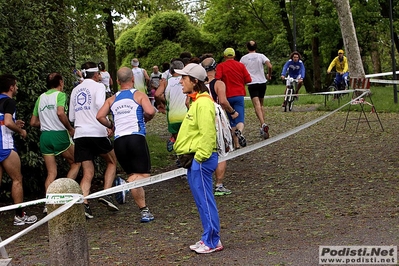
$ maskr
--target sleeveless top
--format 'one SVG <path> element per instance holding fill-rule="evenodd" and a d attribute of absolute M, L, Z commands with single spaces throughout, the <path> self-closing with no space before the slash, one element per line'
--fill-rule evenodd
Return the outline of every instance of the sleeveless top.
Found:
<path fill-rule="evenodd" d="M 145 136 L 146 132 L 146 128 L 144 120 L 144 112 L 142 106 L 137 103 L 134 99 L 134 93 L 138 90 L 134 89 L 118 91 L 115 95 L 116 96 L 115 100 L 112 104 L 110 109 L 112 114 L 115 126 L 115 139 L 120 138 L 118 137 L 129 135 L 136 134 Z"/>
<path fill-rule="evenodd" d="M 182 91 L 182 85 L 180 84 L 181 76 L 172 77 L 167 80 L 167 86 L 165 89 L 165 97 L 167 105 L 166 107 L 167 115 L 167 120 L 169 124 L 182 123 L 185 117 L 187 112 L 187 108 L 185 104 L 186 96 Z"/>
<path fill-rule="evenodd" d="M 13 134 L 14 132 L 12 130 L 5 126 L 4 121 L 5 114 L 3 106 L 8 99 L 12 100 L 11 98 L 4 94 L 0 94 L 0 148 L 1 150 L 10 149 L 14 149 L 14 143 Z M 13 112 L 12 116 L 14 123 L 16 120 L 16 112 L 14 109 L 14 114 Z"/>
<path fill-rule="evenodd" d="M 146 82 L 143 69 L 138 67 L 134 67 L 136 68 L 132 68 L 132 70 L 134 77 L 134 88 L 138 90 L 143 92 L 143 93 L 147 94 L 147 89 Z"/>
<path fill-rule="evenodd" d="M 217 94 L 214 87 L 217 80 L 218 79 L 213 79 L 209 84 L 208 82 L 209 93 L 213 99 L 215 101 L 213 102 L 219 103 L 218 95 Z"/>

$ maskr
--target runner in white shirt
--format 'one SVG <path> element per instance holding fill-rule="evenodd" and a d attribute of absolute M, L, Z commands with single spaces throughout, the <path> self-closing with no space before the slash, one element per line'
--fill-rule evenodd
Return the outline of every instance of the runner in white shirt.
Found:
<path fill-rule="evenodd" d="M 83 177 L 80 185 L 83 192 L 83 196 L 87 196 L 90 193 L 91 183 L 94 176 L 94 167 L 93 160 L 98 154 L 106 161 L 107 165 L 104 175 L 104 189 L 111 188 L 115 178 L 117 161 L 111 142 L 108 137 L 112 132 L 97 121 L 96 116 L 98 111 L 105 102 L 105 94 L 104 85 L 98 82 L 100 78 L 100 73 L 96 63 L 92 62 L 86 62 L 82 67 L 82 73 L 84 80 L 81 84 L 74 88 L 71 94 L 69 109 L 69 120 L 74 123 L 75 131 L 74 137 L 75 145 L 75 162 L 81 162 L 83 170 Z M 108 207 L 111 211 L 117 211 L 119 210 L 113 202 L 113 198 L 110 195 L 99 198 L 99 201 Z M 85 202 L 85 214 L 87 218 L 92 219 L 93 215 L 86 199 Z"/>
<path fill-rule="evenodd" d="M 112 91 L 111 88 L 113 84 L 113 81 L 108 71 L 106 71 L 104 62 L 100 62 L 98 65 L 99 71 L 100 69 L 101 79 L 101 83 L 103 83 L 104 84 L 107 97 L 109 97 L 112 95 Z"/>
<path fill-rule="evenodd" d="M 183 69 L 184 65 L 181 60 L 175 60 L 171 62 L 170 69 L 170 73 L 173 75 L 167 80 L 161 80 L 160 85 L 155 93 L 155 97 L 158 102 L 165 107 L 167 118 L 168 126 L 168 130 L 171 134 L 171 136 L 167 142 L 167 149 L 170 153 L 173 149 L 173 145 L 176 139 L 182 122 L 187 112 L 187 108 L 185 104 L 186 96 L 182 90 L 182 86 L 180 83 L 181 75 L 177 74 L 173 69 Z"/>
<path fill-rule="evenodd" d="M 69 122 L 65 113 L 66 107 L 66 95 L 63 91 L 64 87 L 64 78 L 58 73 L 51 73 L 47 76 L 46 81 L 48 91 L 40 95 L 36 101 L 32 116 L 29 124 L 34 127 L 40 127 L 41 134 L 40 137 L 40 148 L 47 170 L 47 176 L 45 182 L 45 191 L 47 191 L 48 187 L 57 177 L 57 164 L 55 156 L 62 155 L 70 165 L 70 170 L 68 171 L 67 178 L 76 179 L 80 168 L 80 163 L 74 163 L 74 146 L 70 138 L 74 136 L 74 129 Z M 43 213 L 47 214 L 47 207 L 45 207 Z"/>
<path fill-rule="evenodd" d="M 244 64 L 252 78 L 252 82 L 248 84 L 248 90 L 258 118 L 261 126 L 260 131 L 260 135 L 265 139 L 269 138 L 269 126 L 265 123 L 264 114 L 264 109 L 263 105 L 264 101 L 264 97 L 266 92 L 266 86 L 267 80 L 271 79 L 272 69 L 272 65 L 269 60 L 264 54 L 256 53 L 257 45 L 255 41 L 249 41 L 247 44 L 248 54 L 241 58 L 240 62 Z M 268 69 L 267 79 L 265 76 L 264 65 L 267 65 Z"/>
<path fill-rule="evenodd" d="M 147 83 L 148 85 L 150 79 L 148 74 L 146 70 L 142 68 L 139 68 L 139 61 L 137 58 L 133 58 L 131 62 L 133 75 L 134 75 L 134 88 L 146 94 L 147 94 Z"/>

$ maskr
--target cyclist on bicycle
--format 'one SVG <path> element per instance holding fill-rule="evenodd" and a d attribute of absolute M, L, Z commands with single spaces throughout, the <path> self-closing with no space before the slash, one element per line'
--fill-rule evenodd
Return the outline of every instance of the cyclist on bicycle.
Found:
<path fill-rule="evenodd" d="M 336 75 L 334 81 L 334 83 L 337 89 L 339 88 L 341 83 L 344 81 L 345 86 L 345 90 L 348 86 L 348 78 L 349 74 L 348 69 L 348 63 L 347 58 L 348 57 L 344 56 L 344 52 L 341 48 L 338 52 L 338 56 L 333 59 L 329 66 L 327 70 L 327 72 L 329 75 L 334 66 L 336 70 Z"/>
<path fill-rule="evenodd" d="M 305 78 L 305 67 L 301 59 L 301 56 L 299 52 L 295 51 L 291 53 L 290 58 L 284 65 L 281 73 L 281 77 L 284 82 L 287 73 L 288 71 L 288 76 L 290 77 L 298 80 L 297 88 L 296 89 L 295 94 L 299 94 L 298 93 L 303 83 L 303 79 Z M 286 80 L 286 87 L 285 94 L 287 90 L 290 87 L 291 83 L 289 80 Z M 282 107 L 285 107 L 285 102 L 283 102 Z M 298 99 L 297 95 L 296 97 L 294 98 Z"/>

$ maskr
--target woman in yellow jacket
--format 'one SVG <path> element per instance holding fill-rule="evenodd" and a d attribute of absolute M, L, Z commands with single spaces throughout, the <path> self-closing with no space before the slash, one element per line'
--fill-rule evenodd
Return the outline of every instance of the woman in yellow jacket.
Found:
<path fill-rule="evenodd" d="M 218 163 L 218 155 L 216 149 L 215 107 L 212 99 L 208 93 L 208 89 L 204 83 L 207 76 L 204 68 L 197 64 L 192 63 L 180 70 L 175 70 L 175 72 L 182 75 L 181 83 L 183 87 L 183 93 L 190 94 L 188 93 L 197 92 L 195 100 L 192 104 L 185 117 L 180 128 L 178 136 L 174 145 L 174 149 L 179 158 L 180 162 L 187 169 L 187 174 L 188 182 L 194 198 L 199 213 L 203 228 L 203 233 L 200 240 L 189 248 L 199 254 L 209 253 L 222 250 L 223 248 L 220 238 L 220 225 L 218 212 L 213 192 L 213 186 L 212 175 L 216 168 Z"/>

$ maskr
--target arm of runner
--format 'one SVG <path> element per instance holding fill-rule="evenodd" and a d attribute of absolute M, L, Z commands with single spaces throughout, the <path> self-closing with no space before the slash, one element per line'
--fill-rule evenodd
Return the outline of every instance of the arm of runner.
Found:
<path fill-rule="evenodd" d="M 40 121 L 38 117 L 34 115 L 32 115 L 30 122 L 30 126 L 35 127 L 40 127 Z"/>
<path fill-rule="evenodd" d="M 167 80 L 163 78 L 160 81 L 159 87 L 156 90 L 154 95 L 155 101 L 156 106 L 159 111 L 160 112 L 165 114 L 166 113 L 165 106 L 166 102 L 165 95 L 165 91 L 167 84 Z"/>
<path fill-rule="evenodd" d="M 8 113 L 5 113 L 4 116 L 4 125 L 8 128 L 16 133 L 20 134 L 23 138 L 26 138 L 27 134 L 25 129 L 23 129 L 14 122 L 13 119 L 12 114 Z"/>
<path fill-rule="evenodd" d="M 38 116 L 38 108 L 39 100 L 40 99 L 36 100 L 32 116 L 30 121 L 30 125 L 33 127 L 40 127 L 40 120 Z"/>
<path fill-rule="evenodd" d="M 151 103 L 148 97 L 143 93 L 139 91 L 136 91 L 134 94 L 134 100 L 139 103 L 142 107 L 144 112 L 144 116 L 145 122 L 148 122 L 149 121 L 155 116 L 156 112 L 156 111 L 154 107 Z"/>
<path fill-rule="evenodd" d="M 215 90 L 219 100 L 219 103 L 226 112 L 230 114 L 233 119 L 237 118 L 239 114 L 235 109 L 231 106 L 226 97 L 226 90 L 225 83 L 220 80 L 217 80 L 215 84 Z"/>
<path fill-rule="evenodd" d="M 63 124 L 68 131 L 70 136 L 73 137 L 74 133 L 74 129 L 71 125 L 65 113 L 65 108 L 62 106 L 58 106 L 57 109 L 57 115 L 62 124 Z M 33 116 L 32 117 L 33 119 Z"/>
<path fill-rule="evenodd" d="M 265 63 L 267 66 L 268 67 L 267 80 L 271 80 L 272 72 L 272 63 L 271 65 L 270 61 L 266 61 Z"/>
<path fill-rule="evenodd" d="M 150 78 L 146 70 L 144 68 L 143 70 L 143 75 L 144 73 L 146 87 L 151 86 L 149 85 L 150 83 Z"/>
<path fill-rule="evenodd" d="M 108 119 L 108 117 L 107 117 L 110 111 L 110 107 L 112 102 L 113 102 L 115 96 L 111 96 L 113 97 L 108 98 L 103 105 L 99 110 L 96 116 L 96 118 L 101 124 L 109 129 L 113 129 L 114 127 L 114 126 L 113 122 Z"/>
<path fill-rule="evenodd" d="M 160 82 L 159 86 L 155 92 L 154 96 L 157 101 L 164 104 L 165 102 L 165 95 L 164 95 L 167 83 L 166 79 L 161 79 Z"/>
<path fill-rule="evenodd" d="M 74 122 L 75 120 L 75 115 L 74 102 L 73 104 L 74 98 L 74 91 L 72 91 L 70 99 L 69 107 L 68 111 L 69 109 L 69 120 L 70 122 Z"/>

